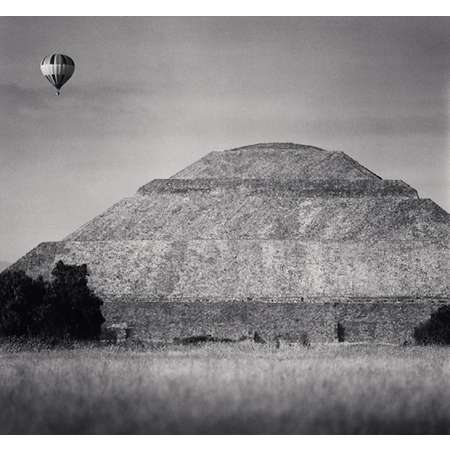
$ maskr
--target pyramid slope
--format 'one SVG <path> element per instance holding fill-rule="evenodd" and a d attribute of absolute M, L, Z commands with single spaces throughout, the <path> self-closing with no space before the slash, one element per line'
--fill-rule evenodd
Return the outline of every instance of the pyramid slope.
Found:
<path fill-rule="evenodd" d="M 441 276 L 449 270 L 448 260 L 449 246 L 427 241 L 376 241 L 368 245 L 364 242 L 313 242 L 259 239 L 255 240 L 207 240 L 169 241 L 165 240 L 89 241 L 72 241 L 49 243 L 39 246 L 16 263 L 15 270 L 24 270 L 34 276 L 42 273 L 48 277 L 50 268 L 60 259 L 69 264 L 87 263 L 90 273 L 89 282 L 98 294 L 109 301 L 145 302 L 152 301 L 205 301 L 212 302 L 235 301 L 264 301 L 280 303 L 327 301 L 369 301 L 374 298 L 382 299 L 391 298 L 405 303 L 413 299 L 448 298 L 450 294 L 449 278 Z"/>
<path fill-rule="evenodd" d="M 101 240 L 149 240 L 153 239 L 178 240 L 201 239 L 271 239 L 324 241 L 329 240 L 341 241 L 354 240 L 406 240 L 410 239 L 431 240 L 444 240 L 449 231 L 449 215 L 430 200 L 418 199 L 414 190 L 405 188 L 402 194 L 393 195 L 389 189 L 384 192 L 380 189 L 372 196 L 364 196 L 350 190 L 346 195 L 336 196 L 334 190 L 326 196 L 309 191 L 299 194 L 297 190 L 245 190 L 245 183 L 238 184 L 236 188 L 196 189 L 189 190 L 185 182 L 171 188 L 161 181 L 151 190 L 147 186 L 145 195 L 140 194 L 122 200 L 108 210 L 67 237 L 66 240 L 90 241 Z"/>

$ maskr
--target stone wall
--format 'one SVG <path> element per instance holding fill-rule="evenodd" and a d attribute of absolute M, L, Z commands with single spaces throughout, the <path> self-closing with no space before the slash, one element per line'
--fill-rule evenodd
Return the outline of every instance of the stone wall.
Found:
<path fill-rule="evenodd" d="M 106 302 L 103 308 L 108 324 L 124 321 L 134 329 L 134 334 L 137 338 L 146 340 L 170 342 L 177 338 L 183 338 L 204 335 L 236 340 L 246 337 L 252 337 L 256 331 L 266 340 L 274 340 L 278 335 L 288 340 L 299 340 L 305 331 L 311 339 L 318 342 L 323 341 L 332 341 L 334 336 L 333 305 L 307 304 L 302 305 L 290 304 L 270 304 L 259 302 L 217 302 L 213 303 L 197 302 L 186 303 L 180 302 L 142 302 L 138 303 L 122 302 Z"/>
<path fill-rule="evenodd" d="M 305 332 L 312 342 L 338 342 L 337 326 L 341 323 L 345 342 L 373 342 L 402 343 L 407 340 L 411 341 L 414 327 L 429 317 L 442 303 L 434 301 L 402 303 L 330 303 L 284 303 L 244 302 L 219 302 L 211 303 L 197 301 L 188 303 L 156 302 L 105 302 L 103 309 L 108 325 L 118 322 L 125 322 L 134 329 L 133 336 L 139 339 L 161 342 L 171 342 L 176 339 L 210 335 L 216 338 L 237 340 L 247 337 L 251 338 L 256 331 L 264 340 L 271 342 L 279 338 L 283 340 L 296 342 L 300 341 Z"/>
<path fill-rule="evenodd" d="M 413 340 L 413 331 L 416 326 L 430 317 L 430 314 L 449 301 L 435 301 L 428 299 L 427 301 L 405 302 L 401 301 L 394 303 L 373 302 L 361 303 L 340 303 L 336 305 L 335 312 L 335 317 L 336 323 L 340 323 L 343 328 L 344 341 L 349 342 L 359 342 L 363 341 L 374 342 L 400 343 Z"/>

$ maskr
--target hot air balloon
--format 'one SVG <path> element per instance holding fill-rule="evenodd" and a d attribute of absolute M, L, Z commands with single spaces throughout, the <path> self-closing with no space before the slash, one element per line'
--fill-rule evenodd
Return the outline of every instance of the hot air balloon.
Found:
<path fill-rule="evenodd" d="M 60 96 L 60 90 L 65 83 L 70 79 L 74 71 L 75 65 L 73 60 L 69 56 L 57 53 L 46 56 L 41 62 L 40 68 L 43 75 L 57 90 L 57 95 Z"/>

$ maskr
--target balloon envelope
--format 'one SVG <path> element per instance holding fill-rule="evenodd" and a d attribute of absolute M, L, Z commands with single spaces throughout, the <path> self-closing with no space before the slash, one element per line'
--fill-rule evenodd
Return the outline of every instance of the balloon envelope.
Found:
<path fill-rule="evenodd" d="M 75 65 L 73 60 L 69 56 L 56 53 L 47 56 L 42 60 L 40 65 L 41 71 L 44 76 L 57 90 L 57 96 L 61 88 L 71 77 L 74 72 Z"/>

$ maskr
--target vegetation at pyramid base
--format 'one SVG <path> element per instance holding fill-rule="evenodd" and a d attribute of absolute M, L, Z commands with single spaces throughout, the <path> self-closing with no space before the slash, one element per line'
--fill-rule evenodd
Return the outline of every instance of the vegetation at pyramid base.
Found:
<path fill-rule="evenodd" d="M 66 265 L 60 260 L 55 266 L 52 272 L 52 279 L 49 283 L 41 277 L 34 280 L 21 271 L 15 272 L 7 272 L 0 275 L 0 335 L 6 336 L 33 337 L 37 336 L 45 338 L 88 340 L 98 338 L 101 331 L 101 325 L 105 320 L 101 312 L 102 300 L 91 291 L 87 283 L 87 265 Z"/>
<path fill-rule="evenodd" d="M 414 329 L 414 336 L 416 343 L 423 345 L 432 345 L 430 344 L 446 345 L 450 344 L 450 305 L 444 305 L 434 312 L 429 319 Z"/>

